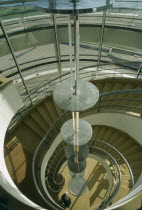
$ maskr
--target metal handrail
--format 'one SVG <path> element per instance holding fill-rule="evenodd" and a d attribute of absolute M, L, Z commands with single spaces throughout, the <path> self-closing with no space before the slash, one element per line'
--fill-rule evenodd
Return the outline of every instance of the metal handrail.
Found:
<path fill-rule="evenodd" d="M 127 89 L 125 90 L 118 90 L 109 92 L 101 93 L 100 96 L 101 97 L 110 95 L 111 92 L 111 95 L 119 94 L 132 93 L 142 93 L 142 89 Z"/>
<path fill-rule="evenodd" d="M 52 209 L 59 210 L 59 208 L 56 204 L 55 202 L 54 205 L 48 201 L 42 193 L 40 189 L 38 187 L 37 182 L 36 184 L 35 180 L 34 181 L 35 185 L 37 190 L 41 197 L 44 201 L 47 205 L 48 204 L 51 208 Z M 33 178 L 35 179 L 35 177 Z M 48 198 L 49 198 L 49 197 L 48 196 Z"/>
<path fill-rule="evenodd" d="M 108 63 L 104 63 L 96 64 L 92 66 L 90 66 L 80 67 L 80 73 L 82 70 L 92 67 L 90 68 L 94 67 L 98 67 L 110 65 L 116 65 L 121 66 L 126 68 L 126 67 L 130 69 L 130 66 L 129 66 L 122 64 L 121 64 L 114 62 L 113 63 L 106 61 Z M 49 83 L 50 83 L 57 80 L 58 82 L 56 83 L 61 83 L 58 81 L 60 78 L 60 76 L 57 76 L 57 77 L 50 81 L 45 83 L 43 86 L 42 82 L 40 87 L 39 87 L 30 94 L 33 94 L 37 92 L 37 90 L 41 89 L 45 86 L 49 85 Z M 63 77 L 69 75 L 70 77 L 70 72 L 68 72 L 64 74 L 62 76 L 63 79 Z M 92 71 L 89 71 L 85 72 L 85 74 L 90 72 L 93 73 L 91 72 L 95 73 Z M 125 73 L 126 72 L 121 72 L 117 74 Z M 100 61 L 103 62 L 103 61 L 104 60 Z M 132 67 L 131 71 L 133 69 Z M 102 70 L 105 71 L 105 70 L 106 69 Z M 82 74 L 81 72 L 80 75 Z M 112 74 L 114 74 L 113 72 Z M 128 74 L 130 74 L 129 72 Z"/>
<path fill-rule="evenodd" d="M 112 155 L 111 155 L 107 152 L 102 149 L 95 146 L 87 146 L 90 148 L 96 149 L 100 151 L 106 155 L 107 155 L 108 159 L 114 162 L 116 166 L 118 173 L 118 185 L 116 185 L 116 187 L 113 193 L 115 195 L 113 198 L 111 195 L 111 197 L 107 199 L 107 205 L 111 202 L 114 197 L 115 197 L 119 190 L 121 185 L 121 172 L 118 164 L 115 159 L 114 159 Z M 55 175 L 56 176 L 58 165 L 59 167 L 61 160 L 66 156 L 64 155 L 60 160 L 57 165 L 55 169 L 53 177 L 53 181 L 55 184 L 56 186 L 56 184 L 54 180 Z M 53 162 L 58 155 L 65 147 L 63 147 L 58 153 L 55 157 L 54 155 L 54 160 L 52 160 L 52 164 L 51 162 L 49 167 L 50 169 Z M 54 192 L 58 192 L 61 190 L 55 190 L 50 187 L 49 182 L 48 183 L 48 185 L 49 189 L 53 191 Z M 48 168 L 48 174 L 50 170 Z M 48 181 L 48 179 L 46 180 Z M 103 200 L 102 202 L 104 202 Z M 104 206 L 104 203 L 103 204 Z"/>
<path fill-rule="evenodd" d="M 52 133 L 53 128 L 56 127 L 57 123 L 64 117 L 68 114 L 68 112 L 64 112 L 61 116 L 59 116 L 56 122 L 52 125 L 47 133 L 43 139 L 37 147 L 33 158 L 32 169 L 34 182 L 38 192 L 44 201 L 50 206 L 51 206 L 51 208 L 58 210 L 60 209 L 57 207 L 56 207 L 49 202 L 47 200 L 43 195 L 41 191 L 38 186 L 37 182 L 36 181 L 35 168 L 37 168 L 36 164 L 34 163 L 36 163 L 37 155 L 38 151 L 40 147 L 43 143 L 43 142 L 47 142 L 46 137 L 47 139 L 47 137 L 50 133 L 50 132 Z"/>
<path fill-rule="evenodd" d="M 47 133 L 43 139 L 38 146 L 37 149 L 38 151 L 38 149 L 47 136 L 48 136 L 49 132 L 51 132 L 51 131 L 54 127 L 56 123 L 57 125 L 57 121 L 58 122 L 69 112 L 65 111 L 62 115 L 59 116 L 56 122 L 55 121 L 53 125 L 52 125 Z M 113 91 L 108 93 L 107 94 L 107 95 L 111 95 L 112 92 L 113 92 L 114 95 L 114 91 Z M 125 90 L 121 90 L 122 91 L 118 91 L 120 92 L 118 93 L 123 92 L 124 94 Z M 136 91 L 132 90 L 132 91 L 128 93 L 133 93 Z M 103 93 L 99 95 L 101 96 L 99 97 L 103 97 Z M 142 93 L 142 88 L 141 91 Z M 139 108 L 141 108 L 140 106 Z M 130 106 L 129 105 L 129 107 L 130 107 Z M 97 106 L 97 108 L 98 108 L 98 107 Z M 137 108 L 137 107 L 136 106 L 136 108 Z"/>
<path fill-rule="evenodd" d="M 68 114 L 69 114 L 67 111 L 65 112 L 60 116 L 58 118 L 55 123 L 51 126 L 49 130 L 43 139 L 37 147 L 33 158 L 32 169 L 34 182 L 38 192 L 44 201 L 50 206 L 54 209 L 59 210 L 58 208 L 54 208 L 56 207 L 54 206 L 49 202 L 47 200 L 43 195 L 41 191 L 38 186 L 37 182 L 36 181 L 35 168 L 37 168 L 36 164 L 34 163 L 36 163 L 37 155 L 38 151 L 40 147 L 43 143 L 43 142 L 47 142 L 46 137 L 47 139 L 47 137 L 50 133 L 50 132 L 52 133 L 53 128 L 56 127 L 57 123 Z"/>
<path fill-rule="evenodd" d="M 114 65 L 118 65 L 129 68 L 132 70 L 137 71 L 137 67 L 135 66 L 130 66 L 130 64 L 134 64 L 134 61 L 129 61 L 129 65 L 127 65 L 127 62 L 124 62 L 120 64 L 120 63 L 113 62 L 113 63 L 104 59 L 103 55 L 101 61 L 101 63 L 100 64 L 96 64 L 99 66 L 100 65 L 105 65 L 106 62 L 106 65 L 109 65 L 109 63 Z M 55 64 L 58 62 L 55 60 L 51 61 L 50 61 L 39 63 L 40 64 L 35 64 L 31 66 L 25 67 L 27 68 L 22 68 L 22 70 L 20 71 L 25 72 L 35 68 L 47 65 Z M 93 62 L 97 61 L 97 56 L 96 59 L 95 59 L 93 54 L 88 54 L 90 55 L 86 54 L 87 55 L 83 54 L 80 54 L 80 61 L 95 61 Z M 3 75 L 6 76 L 8 78 L 9 78 L 18 74 L 16 70 L 11 73 Z M 11 67 L 10 67 L 6 69 L 0 71 L 0 73 L 6 73 L 4 72 L 11 70 L 9 69 L 14 68 L 17 66 L 13 66 Z M 20 64 L 20 66 L 24 65 L 31 62 L 35 62 L 38 60 L 33 60 L 31 61 Z M 62 59 L 61 62 L 64 63 L 69 62 L 69 60 L 67 59 Z M 89 58 L 81 58 L 82 56 L 89 57 L 89 56 L 94 58 L 93 59 Z M 45 58 L 39 59 L 39 60 L 43 60 L 51 58 L 52 57 L 47 57 Z M 140 61 L 135 61 L 135 64 L 140 64 Z M 92 66 L 90 67 L 94 67 L 97 65 L 90 65 Z M 80 67 L 80 71 L 82 68 L 85 69 L 83 68 L 85 67 Z M 64 55 L 65 58 L 68 55 Z M 90 64 L 89 66 L 86 68 L 89 68 Z M 29 74 L 24 75 L 26 76 Z M 53 57 L 54 59 L 55 57 L 55 56 Z M 62 55 L 61 59 L 63 57 Z M 104 64 L 101 64 L 103 63 L 104 61 Z"/>
<path fill-rule="evenodd" d="M 63 159 L 65 158 L 65 154 L 60 160 L 56 166 L 53 176 L 53 180 L 56 185 L 58 185 L 63 184 L 63 180 L 62 182 L 58 184 L 55 180 L 55 175 L 56 177 L 58 167 Z"/>
<path fill-rule="evenodd" d="M 126 164 L 130 174 L 131 182 L 132 188 L 134 185 L 134 179 L 132 171 L 130 166 L 128 162 L 125 157 L 120 153 L 122 152 L 119 152 L 116 148 L 109 144 L 105 142 L 103 142 L 99 140 L 92 139 L 89 141 L 92 141 L 102 143 L 110 147 L 114 150 L 116 151 L 114 152 L 117 152 L 119 154 Z"/>
<path fill-rule="evenodd" d="M 103 206 L 99 207 L 98 210 L 104 209 L 104 207 L 108 206 L 117 194 L 120 188 L 121 184 L 121 172 L 118 164 L 115 159 L 114 159 L 112 155 L 109 154 L 109 153 L 98 147 L 95 147 L 96 148 L 94 149 L 100 150 L 100 151 L 105 153 L 106 155 L 111 157 L 111 158 L 114 162 L 117 168 L 118 172 L 118 179 L 119 183 L 114 191 L 112 196 L 110 196 L 108 200 L 104 203 L 103 202 Z M 93 146 L 89 146 L 93 148 L 94 148 Z"/>
<path fill-rule="evenodd" d="M 57 126 L 57 122 L 61 122 L 59 121 L 64 117 L 65 117 L 68 112 L 64 112 L 57 120 L 51 127 L 45 136 L 43 140 L 43 141 L 41 141 L 36 150 L 34 157 L 33 164 L 33 168 L 35 164 L 35 158 L 39 148 L 40 148 L 40 144 L 41 146 L 44 140 L 46 140 L 47 137 L 50 132 L 52 132 L 52 128 L 53 129 L 56 124 Z M 109 93 L 110 95 L 112 94 L 110 93 Z M 35 176 L 34 179 L 35 181 Z M 123 91 L 124 91 L 124 90 L 123 89 Z M 100 95 L 101 97 L 101 94 Z"/>
<path fill-rule="evenodd" d="M 128 162 L 124 156 L 114 147 L 108 143 L 98 140 L 91 139 L 90 141 L 98 142 L 106 145 L 110 147 L 114 150 L 115 150 L 115 152 L 119 154 L 121 156 L 121 160 L 122 158 L 126 164 L 130 174 L 132 188 L 134 185 L 134 179 L 132 171 L 130 166 Z M 51 162 L 49 167 L 48 170 L 47 174 L 50 174 L 50 169 L 52 165 L 52 164 L 57 157 L 60 153 L 60 152 L 64 150 L 64 147 L 59 151 L 58 152 L 54 157 L 52 160 L 52 162 Z M 54 181 L 54 178 L 56 170 L 55 170 L 53 178 Z M 56 167 L 57 169 L 59 164 L 59 162 Z"/>
<path fill-rule="evenodd" d="M 52 164 L 56 158 L 59 155 L 61 151 L 63 151 L 64 150 L 64 147 L 54 156 L 54 158 L 52 159 L 52 162 L 50 163 L 50 165 L 48 169 L 47 173 L 49 175 L 50 174 L 50 168 L 51 168 Z M 52 188 L 50 186 L 48 182 L 48 186 L 51 190 L 55 192 L 59 192 L 60 189 L 57 190 L 52 190 Z M 54 175 L 53 175 L 53 181 L 56 184 L 54 176 L 55 177 L 55 172 L 54 172 Z M 59 165 L 60 162 L 59 161 L 56 167 Z M 47 177 L 47 181 L 48 181 L 48 177 Z M 64 156 L 62 157 L 63 160 Z M 56 171 L 56 170 L 55 171 Z M 62 183 L 61 183 L 62 184 Z"/>
<path fill-rule="evenodd" d="M 118 26 L 118 25 L 122 27 L 126 27 L 127 26 L 127 28 L 133 27 L 133 22 L 130 22 L 130 20 L 141 20 L 141 17 L 139 16 L 134 16 L 133 14 L 133 17 L 124 15 L 124 13 L 112 13 L 110 11 L 108 15 L 107 13 L 107 18 L 110 20 L 106 21 L 107 26 L 109 23 L 110 27 L 112 25 Z M 49 15 L 45 14 L 44 13 L 44 17 L 42 13 L 42 15 L 38 15 L 38 19 L 37 18 L 37 16 L 35 16 L 23 17 L 23 21 L 24 20 L 31 22 L 37 22 L 37 20 L 44 20 L 45 19 L 47 25 L 47 19 L 51 19 Z M 89 14 L 85 15 L 86 16 L 82 15 L 81 14 L 81 18 L 86 17 L 93 18 L 91 17 L 99 18 L 97 17 L 102 17 L 102 13 L 94 13 L 93 16 Z M 7 20 L 9 19 L 2 21 L 5 23 L 14 21 L 14 23 L 7 24 L 8 26 L 14 24 L 15 26 L 15 21 L 17 21 L 21 20 L 20 18 L 16 18 Z M 64 22 L 59 22 L 60 24 L 64 24 L 66 23 L 64 17 L 65 16 L 57 16 L 57 19 L 62 19 L 63 17 Z M 15 33 L 21 32 L 21 27 L 20 30 L 16 30 L 12 32 L 10 32 L 10 34 Z M 117 22 L 115 21 L 114 23 L 113 18 L 118 19 L 122 21 Z M 96 24 L 101 24 L 100 20 L 99 23 L 97 22 L 98 20 L 97 18 Z M 126 25 L 119 24 L 123 22 L 128 25 Z M 28 31 L 31 31 L 32 28 L 27 28 Z M 139 23 L 136 22 L 136 26 L 139 26 Z M 26 30 L 25 29 L 24 25 L 22 30 Z M 49 23 L 48 21 L 48 25 L 52 25 Z M 90 19 L 88 21 L 90 24 Z M 83 23 L 82 19 L 81 22 L 82 23 Z M 37 29 L 37 24 L 36 27 Z M 85 22 L 86 24 L 86 21 Z M 93 22 L 94 24 L 94 21 Z M 38 26 L 39 28 L 39 25 Z M 43 26 L 42 27 L 43 29 Z"/>
<path fill-rule="evenodd" d="M 48 61 L 48 59 L 55 58 L 57 57 L 55 56 L 52 57 L 46 57 L 41 59 L 29 61 L 21 64 L 19 65 L 21 66 L 31 62 L 35 62 L 39 60 L 44 60 L 46 59 L 47 61 L 40 63 L 35 64 L 31 66 L 26 67 L 21 69 L 22 72 L 25 72 L 35 68 L 47 65 L 56 64 L 58 60 Z M 99 66 L 104 65 L 106 62 L 106 65 L 110 64 L 123 66 L 123 67 L 127 68 L 126 67 L 131 69 L 132 70 L 137 71 L 137 67 L 135 66 L 131 66 L 130 64 L 134 64 L 135 63 L 140 64 L 140 61 L 129 61 L 129 66 L 128 64 L 127 66 L 128 61 L 122 62 L 124 63 L 111 62 L 107 60 L 104 59 L 106 58 L 102 56 L 101 63 L 99 64 L 91 65 L 91 67 L 95 67 L 97 65 Z M 97 55 L 96 58 L 94 54 L 80 54 L 80 61 L 92 61 L 97 62 Z M 16 70 L 11 73 L 3 75 L 9 78 L 13 76 L 16 76 L 18 74 Z M 62 56 L 61 57 L 61 62 L 64 63 L 69 62 L 69 60 L 68 59 L 64 59 L 68 56 L 66 55 Z M 5 73 L 5 72 L 10 70 L 12 68 L 16 68 L 16 66 L 11 66 L 11 67 L 0 71 L 1 73 Z M 85 67 L 80 67 L 80 69 L 85 68 L 87 68 Z M 82 58 L 82 57 L 86 57 L 87 58 Z M 89 58 L 89 57 L 93 57 L 94 58 Z M 26 76 L 29 74 L 24 75 Z M 87 67 L 88 69 L 89 67 L 89 66 Z M 104 64 L 103 63 L 104 61 Z"/>
<path fill-rule="evenodd" d="M 61 82 L 59 81 L 58 81 L 60 78 L 60 76 L 55 77 L 57 78 L 52 78 L 54 79 L 44 84 L 43 86 L 42 82 L 40 87 L 39 87 L 35 90 L 32 92 L 31 91 L 31 95 L 37 93 L 37 89 L 39 91 L 39 90 L 48 85 L 54 81 L 55 82 L 57 80 L 57 84 Z M 98 67 L 106 65 L 118 65 L 124 67 L 124 65 L 116 63 L 107 62 L 106 64 L 103 63 L 102 65 L 102 63 L 91 66 L 92 67 Z M 88 65 L 86 68 L 86 66 L 82 68 L 80 68 L 80 77 L 82 74 L 95 73 L 97 72 L 90 71 L 86 71 L 88 72 L 82 73 L 81 71 L 85 69 L 90 68 Z M 127 73 L 123 72 L 116 73 L 115 71 L 115 75 L 119 74 L 118 75 L 125 73 L 124 74 L 132 75 L 130 74 L 134 75 L 138 75 L 135 73 L 135 74 L 133 73 L 129 73 L 131 72 Z M 101 74 L 101 72 L 100 74 L 101 70 L 98 75 L 99 77 L 99 75 L 103 76 L 104 75 L 108 75 L 113 74 L 114 76 L 114 71 L 113 73 L 109 73 L 105 74 L 106 73 Z M 70 77 L 70 72 L 68 72 L 62 75 L 62 80 L 64 80 L 63 77 L 69 75 Z M 126 67 L 128 68 L 127 64 L 126 66 L 125 64 L 125 69 Z M 105 71 L 105 70 L 106 69 L 102 70 Z M 26 100 L 26 99 L 27 98 L 23 99 Z"/>
<path fill-rule="evenodd" d="M 50 93 L 54 90 L 50 90 L 50 88 L 55 86 L 55 84 L 58 84 L 59 82 L 60 77 L 58 76 L 52 79 L 52 80 L 47 82 L 44 84 L 42 83 L 40 87 L 38 85 L 38 88 L 33 91 L 30 91 L 30 96 L 31 96 L 34 103 L 37 99 L 37 98 L 41 97 L 39 98 L 46 96 L 48 94 L 52 94 Z M 110 65 L 116 65 L 124 67 L 122 68 L 126 67 L 124 68 L 130 68 L 128 69 L 130 70 L 135 69 L 131 67 L 126 65 L 127 64 L 120 64 L 116 62 L 112 63 L 107 61 L 108 62 L 103 61 L 105 62 L 102 61 L 103 63 L 92 65 L 94 66 L 89 66 L 81 67 L 80 70 L 81 73 L 80 76 L 83 74 L 86 74 L 91 73 L 90 77 L 91 76 L 92 78 L 92 73 L 96 73 L 92 71 L 88 71 L 84 73 L 81 72 L 81 71 L 87 68 L 98 67 Z M 26 106 L 31 106 L 29 105 L 29 101 L 30 100 L 26 101 L 28 98 L 27 96 L 24 100 L 25 102 L 24 106 L 19 110 L 19 113 L 22 113 Z M 115 73 L 116 76 L 117 74 L 116 72 L 103 74 L 100 74 L 101 71 L 99 71 L 99 75 L 104 76 L 102 75 L 107 75 L 107 76 Z M 68 75 L 70 75 L 70 72 L 68 72 L 64 74 L 63 73 L 62 78 Z M 119 75 L 123 73 L 130 75 L 131 73 L 120 72 L 118 73 Z M 54 84 L 53 86 L 52 83 L 49 87 L 49 84 L 53 82 L 54 80 Z M 42 95 L 40 94 L 40 90 L 41 88 Z M 43 86 L 45 89 L 45 91 L 43 91 Z M 116 68 L 111 69 L 113 70 L 113 69 L 115 70 Z M 104 71 L 106 70 L 105 68 Z M 129 70 L 127 69 L 125 69 L 127 70 Z M 137 75 L 136 73 L 135 75 Z M 48 89 L 47 87 L 48 85 Z M 86 79 L 86 76 L 85 77 Z M 56 81 L 58 82 L 55 82 Z"/>
<path fill-rule="evenodd" d="M 56 183 L 55 178 L 57 169 L 61 161 L 64 159 L 65 155 L 59 160 L 59 161 L 57 165 L 56 164 L 56 168 L 53 175 L 53 180 L 52 180 L 55 185 L 62 185 L 64 181 L 64 180 L 60 183 Z M 54 190 L 56 189 L 51 188 L 48 180 L 49 180 L 49 177 L 47 177 L 46 181 L 50 190 L 54 192 L 59 192 L 60 190 L 61 189 Z M 49 175 L 49 171 L 48 169 L 48 173 Z M 64 148 L 63 147 L 63 149 L 64 149 Z M 51 167 L 51 164 L 50 165 Z"/>
<path fill-rule="evenodd" d="M 46 138 L 52 130 L 57 123 L 61 121 L 60 120 L 64 117 L 65 117 L 65 115 L 69 112 L 65 111 L 64 113 L 57 118 L 56 122 L 54 122 L 50 128 L 45 136 L 38 146 L 36 150 L 36 152 L 42 143 Z M 107 96 L 108 95 L 114 94 L 113 95 L 115 94 L 113 93 L 118 91 L 113 91 L 111 92 L 107 92 Z M 127 90 L 123 90 L 119 91 L 119 95 L 121 93 L 126 93 Z M 128 92 L 130 93 L 136 93 L 136 90 L 132 90 L 130 91 Z M 100 97 L 101 97 L 105 96 L 103 92 L 101 95 L 100 93 Z M 142 92 L 142 89 L 139 89 L 138 92 Z M 97 108 L 99 107 L 94 107 Z M 130 107 L 129 105 L 128 107 Z M 136 106 L 135 108 L 137 108 Z M 139 108 L 141 108 L 140 106 Z M 115 99 L 114 100 L 115 102 Z M 111 105 L 110 106 L 111 108 Z"/>
<path fill-rule="evenodd" d="M 142 93 L 142 89 L 130 89 L 126 90 L 122 90 L 112 91 L 104 93 L 101 93 L 100 96 L 100 100 L 101 101 L 97 102 L 98 106 L 98 108 L 105 107 L 125 107 L 135 109 L 142 109 L 142 107 L 135 106 L 125 105 L 105 105 L 101 106 L 101 104 L 100 106 L 101 102 L 103 102 L 103 103 L 109 101 L 115 101 L 119 100 L 123 101 L 121 100 L 126 101 L 142 101 L 142 99 L 124 99 L 126 98 L 119 99 L 103 100 L 103 101 L 101 99 L 101 97 L 112 95 L 119 94 L 124 94 L 128 93 L 126 94 L 133 93 Z M 24 114 L 23 110 L 23 106 L 21 109 L 22 110 L 19 110 L 15 116 L 15 117 L 9 127 L 10 127 L 15 123 L 14 119 L 16 119 L 16 122 L 19 115 L 20 116 L 22 117 L 23 112 Z M 25 108 L 25 107 L 24 105 L 25 110 L 24 108 L 24 111 L 27 111 L 27 109 L 33 107 L 30 105 Z M 50 93 L 51 95 L 51 92 Z"/>

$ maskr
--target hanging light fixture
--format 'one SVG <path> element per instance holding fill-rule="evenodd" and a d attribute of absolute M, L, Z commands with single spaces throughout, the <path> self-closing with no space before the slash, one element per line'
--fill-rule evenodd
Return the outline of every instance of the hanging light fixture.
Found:
<path fill-rule="evenodd" d="M 69 38 L 70 60 L 70 79 L 61 82 L 61 84 L 56 87 L 53 93 L 53 97 L 55 102 L 61 109 L 66 110 L 72 112 L 72 119 L 64 123 L 61 129 L 61 133 L 62 137 L 67 144 L 65 151 L 66 156 L 68 161 L 67 162 L 71 177 L 68 186 L 71 193 L 78 196 L 83 194 L 87 188 L 87 184 L 84 178 L 84 173 L 86 166 L 86 159 L 88 155 L 89 151 L 85 144 L 91 139 L 92 133 L 92 128 L 90 124 L 86 121 L 79 118 L 79 112 L 84 111 L 90 108 L 96 104 L 99 98 L 99 92 L 95 85 L 89 82 L 79 79 L 79 50 L 80 46 L 79 19 L 79 14 L 88 13 L 105 10 L 112 6 L 114 0 L 64 0 L 45 0 L 43 1 L 38 1 L 37 6 L 48 13 L 59 14 L 68 14 L 68 32 Z M 74 46 L 74 52 L 72 52 L 72 46 Z M 72 33 L 72 25 L 74 30 L 73 29 L 74 33 Z"/>

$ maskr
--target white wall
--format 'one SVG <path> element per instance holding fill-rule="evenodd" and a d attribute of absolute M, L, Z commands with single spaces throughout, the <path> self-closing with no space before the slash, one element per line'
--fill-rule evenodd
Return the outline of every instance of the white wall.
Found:
<path fill-rule="evenodd" d="M 86 120 L 92 125 L 105 125 L 113 127 L 121 130 L 125 132 L 132 137 L 140 144 L 142 145 L 142 119 L 141 117 L 135 116 L 129 114 L 117 113 L 97 113 L 83 118 Z M 142 173 L 137 182 L 131 190 L 128 195 L 123 198 L 117 202 L 113 205 L 105 209 L 110 210 L 115 209 L 129 202 L 137 196 L 142 190 Z"/>
<path fill-rule="evenodd" d="M 0 158 L 1 162 L 0 167 L 0 182 L 3 188 L 20 201 L 34 208 L 35 209 L 44 209 L 31 201 L 21 193 L 13 182 L 7 170 L 5 163 L 3 153 L 4 155 L 4 140 L 7 128 L 12 118 L 20 107 L 21 105 L 22 107 L 22 102 L 18 93 L 14 85 L 13 84 L 9 84 L 8 86 L 0 90 Z M 138 117 L 132 116 L 128 114 L 116 113 L 96 113 L 98 114 L 88 116 L 83 119 L 85 119 L 92 125 L 105 125 L 120 129 L 121 130 L 127 133 L 135 139 L 142 145 L 142 119 Z M 142 185 L 140 185 L 142 182 L 142 176 L 141 176 L 138 181 L 137 183 L 129 194 L 124 198 L 120 201 L 117 201 L 118 205 L 116 204 L 111 207 L 111 209 L 115 208 L 122 204 L 123 202 L 126 203 L 131 199 L 142 189 Z M 59 140 L 58 138 L 57 143 Z"/>
<path fill-rule="evenodd" d="M 45 179 L 45 173 L 48 162 L 54 151 L 59 144 L 62 140 L 62 138 L 60 134 L 59 133 L 55 139 L 54 138 L 54 143 L 50 146 L 49 150 L 48 150 L 43 158 L 40 171 L 41 175 L 39 176 L 41 176 L 41 180 L 43 188 L 45 192 L 49 198 L 52 202 L 55 202 L 54 199 L 53 200 L 50 194 L 47 189 Z M 60 209 L 60 206 L 56 203 L 57 207 L 58 205 Z"/>
<path fill-rule="evenodd" d="M 34 208 L 35 209 L 44 209 L 42 208 L 31 201 L 25 196 L 20 192 L 12 180 L 7 170 L 7 168 L 5 164 L 4 155 L 4 141 L 7 128 L 12 118 L 15 114 L 17 111 L 23 104 L 20 97 L 18 92 L 14 85 L 11 83 L 4 87 L 5 88 L 0 89 L 0 182 L 2 187 L 9 193 L 17 199 L 22 202 Z"/>
<path fill-rule="evenodd" d="M 121 130 L 125 132 L 135 139 L 136 141 L 142 145 L 142 118 L 130 115 L 131 114 L 115 113 L 99 113 L 91 115 L 83 118 L 88 121 L 91 125 L 105 125 L 113 127 Z"/>

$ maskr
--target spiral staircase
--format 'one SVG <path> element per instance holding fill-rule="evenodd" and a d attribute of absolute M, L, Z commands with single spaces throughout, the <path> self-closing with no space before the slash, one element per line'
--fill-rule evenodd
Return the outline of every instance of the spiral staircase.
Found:
<path fill-rule="evenodd" d="M 20 191 L 33 202 L 47 209 L 52 209 L 52 207 L 46 203 L 38 193 L 32 175 L 32 164 L 34 155 L 36 148 L 40 145 L 36 161 L 38 160 L 35 171 L 37 182 L 41 183 L 38 186 L 43 194 L 47 201 L 53 205 L 53 208 L 62 209 L 60 201 L 61 196 L 67 189 L 66 183 L 68 179 L 68 173 L 66 167 L 66 161 L 65 157 L 60 163 L 59 159 L 64 156 L 64 149 L 65 144 L 61 139 L 54 149 L 51 148 L 55 145 L 55 140 L 59 135 L 61 124 L 71 117 L 69 113 L 64 113 L 53 101 L 52 95 L 49 95 L 27 110 L 17 121 L 14 125 L 10 125 L 5 138 L 5 160 L 9 174 Z M 114 173 L 113 163 L 103 154 L 94 148 L 99 148 L 108 153 L 116 160 L 121 172 L 121 182 L 118 193 L 109 204 L 113 206 L 116 202 L 125 197 L 132 188 L 133 187 L 131 177 L 126 163 L 119 154 L 109 146 L 112 146 L 123 155 L 131 168 L 134 179 L 134 184 L 136 184 L 141 174 L 142 168 L 142 148 L 139 142 L 129 134 L 120 129 L 101 123 L 103 124 L 92 124 L 93 128 L 93 134 L 92 139 L 102 141 L 100 142 L 91 141 L 89 142 L 91 158 L 90 156 L 88 160 L 88 178 L 92 187 L 94 186 L 93 191 L 89 191 L 86 198 L 86 194 L 77 198 L 70 194 L 72 201 L 71 209 L 78 209 L 79 205 L 83 209 L 96 209 L 100 207 L 104 196 L 106 194 L 109 183 L 108 175 L 99 161 L 93 159 L 94 155 L 98 155 L 108 166 L 111 171 L 111 173 L 116 175 L 118 173 Z M 106 78 L 102 79 L 91 80 L 91 82 L 97 86 L 100 92 L 101 96 L 98 103 L 94 107 L 87 111 L 81 113 L 81 117 L 86 117 L 93 116 L 93 122 L 98 114 L 113 113 L 129 115 L 133 118 L 141 120 L 142 108 L 142 103 L 140 89 L 142 89 L 142 84 L 141 80 L 124 78 Z M 46 153 L 51 150 L 45 173 L 45 181 L 49 196 L 47 196 L 43 189 L 42 182 L 40 179 L 40 173 L 42 162 Z M 94 177 L 90 178 L 89 177 L 95 168 L 96 168 Z M 113 178 L 115 185 L 117 185 L 117 177 Z M 53 180 L 53 175 L 58 182 L 55 184 Z M 61 153 L 56 158 L 56 154 L 61 151 Z M 91 169 L 91 165 L 93 165 L 94 169 Z M 10 205 L 14 207 L 14 202 Z M 134 203 L 137 198 L 135 195 Z M 45 141 L 43 145 L 41 143 Z M 64 181 L 62 179 L 64 175 Z M 112 195 L 110 191 L 110 196 Z"/>
<path fill-rule="evenodd" d="M 0 153 L 1 160 L 0 167 L 0 180 L 1 182 L 0 193 L 8 196 L 9 200 L 7 207 L 2 205 L 0 199 L 0 209 L 16 210 L 49 209 L 63 209 L 61 199 L 61 195 L 68 190 L 68 183 L 70 176 L 66 165 L 67 162 L 64 149 L 66 145 L 60 135 L 60 129 L 64 122 L 72 117 L 68 112 L 63 112 L 54 102 L 52 96 L 53 91 L 60 81 L 70 78 L 69 70 L 68 39 L 67 21 L 65 16 L 56 16 L 57 20 L 46 14 L 41 13 L 35 16 L 33 14 L 29 16 L 23 13 L 20 18 L 16 18 L 2 21 L 0 21 L 0 60 L 0 72 L 3 77 L 0 77 Z M 142 187 L 142 134 L 141 130 L 142 124 L 142 85 L 141 74 L 142 70 L 141 59 L 142 52 L 141 31 L 141 10 L 139 11 L 139 0 L 137 2 L 132 15 L 129 8 L 113 8 L 109 10 L 106 16 L 101 13 L 88 14 L 80 16 L 80 23 L 81 39 L 80 46 L 81 50 L 80 57 L 80 68 L 79 75 L 80 79 L 88 80 L 99 89 L 100 97 L 98 103 L 93 107 L 85 112 L 81 112 L 81 117 L 89 122 L 93 129 L 92 140 L 88 143 L 89 151 L 89 155 L 87 159 L 87 169 L 85 173 L 85 177 L 87 181 L 88 188 L 85 194 L 77 197 L 69 193 L 72 201 L 70 209 L 77 210 L 106 209 L 133 210 L 141 207 Z M 63 71 L 59 74 L 60 67 Z M 22 1 L 25 10 L 24 1 Z"/>

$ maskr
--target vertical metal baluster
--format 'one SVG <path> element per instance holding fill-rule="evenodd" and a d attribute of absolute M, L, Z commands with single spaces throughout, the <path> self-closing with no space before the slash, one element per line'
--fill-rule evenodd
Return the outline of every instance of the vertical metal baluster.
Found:
<path fill-rule="evenodd" d="M 31 96 L 27 87 L 25 81 L 23 77 L 22 72 L 19 66 L 16 56 L 14 52 L 8 36 L 3 25 L 2 21 L 1 20 L 0 24 L 2 31 L 4 35 L 10 51 L 16 66 L 19 74 L 24 86 L 29 99 L 32 105 L 33 105 L 33 102 Z"/>
<path fill-rule="evenodd" d="M 142 70 L 142 65 L 141 63 L 137 74 L 137 79 L 138 79 L 140 74 Z"/>
<path fill-rule="evenodd" d="M 58 70 L 60 78 L 60 81 L 62 81 L 62 72 L 61 59 L 60 46 L 58 38 L 57 27 L 56 18 L 55 14 L 52 14 L 53 25 L 54 27 L 55 41 L 55 51 L 58 62 Z"/>
<path fill-rule="evenodd" d="M 115 77 L 117 66 L 116 64 L 115 66 L 113 78 L 114 80 Z"/>
<path fill-rule="evenodd" d="M 71 17 L 73 16 L 69 15 L 68 18 L 68 27 L 69 41 L 69 48 L 70 54 L 69 52 L 70 56 L 70 65 L 71 79 L 71 88 L 73 91 L 74 81 L 73 83 L 74 78 L 73 73 L 73 63 L 72 48 L 72 33 L 71 20 L 72 18 Z"/>
<path fill-rule="evenodd" d="M 103 13 L 102 26 L 101 32 L 100 47 L 98 57 L 98 61 L 97 63 L 99 66 L 101 58 L 102 54 L 102 49 L 104 37 L 105 22 L 106 21 L 107 7 L 106 9 Z M 96 79 L 98 77 L 99 67 L 98 65 L 96 73 Z M 106 3 L 108 6 L 109 4 L 109 0 L 107 0 Z"/>
<path fill-rule="evenodd" d="M 80 41 L 79 32 L 79 17 L 78 15 L 74 15 L 74 52 L 75 68 L 75 95 L 77 95 L 78 87 L 79 71 L 79 45 Z"/>

